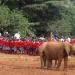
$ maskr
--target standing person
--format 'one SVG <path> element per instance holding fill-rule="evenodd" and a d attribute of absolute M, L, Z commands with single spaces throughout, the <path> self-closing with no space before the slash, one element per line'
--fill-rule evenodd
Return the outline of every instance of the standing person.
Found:
<path fill-rule="evenodd" d="M 49 41 L 57 41 L 54 37 L 53 33 L 51 32 L 49 37 L 48 40 Z"/>
<path fill-rule="evenodd" d="M 4 33 L 4 37 L 7 37 L 5 38 L 9 37 L 9 35 L 8 31 L 5 31 Z"/>
<path fill-rule="evenodd" d="M 69 36 L 67 39 L 68 42 L 71 42 L 71 38 Z"/>
<path fill-rule="evenodd" d="M 64 38 L 64 42 L 67 42 L 67 38 L 65 36 Z"/>
<path fill-rule="evenodd" d="M 0 34 L 0 38 L 2 36 L 1 32 Z"/>
<path fill-rule="evenodd" d="M 44 41 L 45 39 L 43 33 L 39 38 L 39 40 Z"/>
<path fill-rule="evenodd" d="M 64 42 L 64 37 L 62 36 L 60 40 L 62 42 Z"/>
<path fill-rule="evenodd" d="M 20 40 L 20 32 L 18 30 L 18 32 L 14 34 L 14 38 L 17 40 Z"/>
<path fill-rule="evenodd" d="M 57 42 L 58 40 L 59 42 L 59 35 L 56 31 L 54 34 L 54 37 Z"/>

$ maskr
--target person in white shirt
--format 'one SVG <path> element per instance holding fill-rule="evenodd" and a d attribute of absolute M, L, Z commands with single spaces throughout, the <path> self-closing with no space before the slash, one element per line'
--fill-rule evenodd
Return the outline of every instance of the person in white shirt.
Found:
<path fill-rule="evenodd" d="M 64 38 L 63 35 L 60 39 L 61 42 L 64 42 Z"/>
<path fill-rule="evenodd" d="M 1 36 L 2 36 L 1 32 L 0 35 Z"/>
<path fill-rule="evenodd" d="M 20 38 L 20 32 L 16 32 L 18 33 L 15 33 L 14 38 L 17 40 L 21 39 Z"/>
<path fill-rule="evenodd" d="M 68 42 L 71 42 L 71 38 L 69 36 L 67 39 Z"/>
<path fill-rule="evenodd" d="M 62 38 L 59 40 L 62 42 L 64 42 L 64 39 Z"/>

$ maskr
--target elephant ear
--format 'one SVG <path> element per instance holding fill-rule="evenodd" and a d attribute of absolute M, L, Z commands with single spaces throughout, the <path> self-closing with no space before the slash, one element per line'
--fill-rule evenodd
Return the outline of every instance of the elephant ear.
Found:
<path fill-rule="evenodd" d="M 48 42 L 44 42 L 43 44 L 39 46 L 39 51 L 40 53 L 44 51 L 46 47 L 47 43 Z"/>
<path fill-rule="evenodd" d="M 64 44 L 67 55 L 69 55 L 71 48 L 71 44 L 69 42 L 65 42 Z"/>

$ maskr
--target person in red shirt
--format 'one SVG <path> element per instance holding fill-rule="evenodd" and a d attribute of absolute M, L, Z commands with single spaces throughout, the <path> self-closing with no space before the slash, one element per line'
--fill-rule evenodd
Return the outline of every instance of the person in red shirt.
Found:
<path fill-rule="evenodd" d="M 67 40 L 66 36 L 65 38 L 64 36 L 64 42 L 68 41 Z"/>

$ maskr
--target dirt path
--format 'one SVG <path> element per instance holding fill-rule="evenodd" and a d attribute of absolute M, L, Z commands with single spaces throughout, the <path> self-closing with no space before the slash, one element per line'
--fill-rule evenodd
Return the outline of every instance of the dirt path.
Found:
<path fill-rule="evenodd" d="M 0 54 L 0 75 L 75 75 L 75 57 L 69 57 L 68 66 L 68 70 L 67 71 L 63 71 L 63 64 L 62 62 L 62 66 L 61 66 L 59 71 L 51 70 L 44 69 L 40 69 L 40 63 L 39 56 L 35 56 L 21 55 L 12 55 L 4 54 Z"/>

